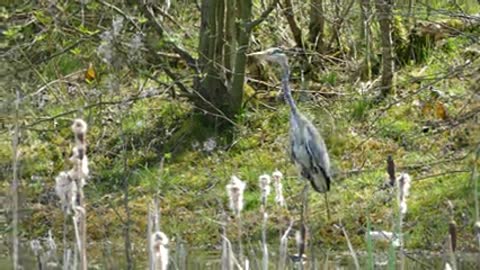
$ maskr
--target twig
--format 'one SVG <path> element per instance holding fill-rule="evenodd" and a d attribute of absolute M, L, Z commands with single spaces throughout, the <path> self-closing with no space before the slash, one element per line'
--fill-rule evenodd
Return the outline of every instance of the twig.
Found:
<path fill-rule="evenodd" d="M 92 104 L 86 105 L 77 109 L 73 109 L 53 116 L 40 119 L 37 121 L 30 124 L 24 126 L 24 128 L 30 128 L 44 122 L 50 121 L 62 117 L 73 114 L 77 112 L 82 111 L 100 106 L 107 105 L 116 105 L 121 104 L 127 102 L 140 100 L 160 96 L 165 93 L 163 92 L 160 93 L 155 95 L 147 96 L 137 96 L 126 99 L 111 101 L 103 101 Z"/>
<path fill-rule="evenodd" d="M 277 5 L 279 1 L 280 0 L 274 0 L 269 6 L 266 10 L 263 11 L 259 18 L 253 21 L 252 21 L 246 25 L 247 32 L 249 32 L 255 27 L 264 21 L 275 8 Z"/>
<path fill-rule="evenodd" d="M 173 51 L 178 54 L 185 60 L 187 64 L 191 69 L 197 73 L 199 73 L 196 59 L 192 57 L 189 53 L 178 46 L 173 42 L 167 41 L 165 43 L 170 46 L 171 46 Z M 156 18 L 155 14 L 153 11 L 152 7 L 147 5 L 142 5 L 142 8 L 143 12 L 147 17 L 153 24 L 155 30 L 156 30 L 159 35 L 163 35 L 165 33 L 169 34 L 165 31 L 165 30 L 163 26 Z"/>
<path fill-rule="evenodd" d="M 351 255 L 353 259 L 355 266 L 356 269 L 359 270 L 360 268 L 360 267 L 356 253 L 350 241 L 347 233 L 342 223 L 340 223 L 340 227 L 344 235 L 347 242 L 348 247 Z"/>
<path fill-rule="evenodd" d="M 417 259 L 415 257 L 404 251 L 403 252 L 404 256 L 409 259 L 416 262 L 417 263 L 418 263 L 425 267 L 425 269 L 432 269 L 436 268 L 434 266 L 430 264 Z"/>
<path fill-rule="evenodd" d="M 437 177 L 446 175 L 451 174 L 464 173 L 468 173 L 471 171 L 469 170 L 452 170 L 450 171 L 443 172 L 441 173 L 428 175 L 424 176 L 416 177 L 414 181 L 419 181 L 433 178 L 437 178 Z"/>
<path fill-rule="evenodd" d="M 159 12 L 162 16 L 163 17 L 167 18 L 169 20 L 184 32 L 187 36 L 187 37 L 191 38 L 190 34 L 186 31 L 185 30 L 180 23 L 179 23 L 169 14 L 156 5 L 152 6 L 155 8 L 157 12 Z"/>
<path fill-rule="evenodd" d="M 68 46 L 64 49 L 56 53 L 54 53 L 47 57 L 42 58 L 44 57 L 39 58 L 39 60 L 32 62 L 26 66 L 22 67 L 19 68 L 15 70 L 16 73 L 20 73 L 27 70 L 31 69 L 36 65 L 38 65 L 42 63 L 47 62 L 63 54 L 67 53 L 71 50 L 79 45 L 83 42 L 87 40 L 88 39 L 80 39 L 69 46 Z M 0 74 L 0 78 L 7 76 L 11 74 L 11 73 L 12 72 L 7 70 L 5 73 Z M 90 36 L 93 36 L 97 34 L 94 34 Z"/>
<path fill-rule="evenodd" d="M 122 16 L 130 22 L 137 30 L 141 32 L 142 31 L 141 29 L 133 19 L 132 17 L 128 15 L 122 10 L 114 5 L 107 2 L 101 1 L 103 0 L 98 0 L 98 2 L 105 6 L 106 6 L 113 9 L 116 12 Z"/>

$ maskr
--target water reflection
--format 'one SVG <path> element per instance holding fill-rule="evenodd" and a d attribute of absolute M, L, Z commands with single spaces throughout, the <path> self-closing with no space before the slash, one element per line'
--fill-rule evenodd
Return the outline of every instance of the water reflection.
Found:
<path fill-rule="evenodd" d="M 169 269 L 188 269 L 197 270 L 221 269 L 221 252 L 217 250 L 211 251 L 192 249 L 189 250 L 181 245 L 176 248 L 172 248 L 170 260 Z M 355 269 L 354 263 L 349 253 L 343 252 L 337 252 L 315 251 L 313 256 L 309 255 L 303 269 Z M 444 269 L 448 257 L 446 254 L 417 251 L 417 252 L 406 252 L 406 269 Z M 113 254 L 111 258 L 105 258 L 105 251 L 89 255 L 89 269 L 125 269 L 125 263 L 124 254 L 121 246 L 112 249 Z M 457 269 L 480 269 L 480 259 L 477 253 L 457 253 Z M 38 269 L 37 259 L 24 243 L 21 247 L 20 258 L 20 263 L 23 269 Z M 246 249 L 246 256 L 248 256 L 250 269 L 261 269 L 262 253 L 257 249 Z M 374 253 L 375 269 L 389 269 L 387 253 Z M 134 257 L 135 263 L 135 269 L 147 269 L 147 253 L 142 251 L 137 250 Z M 4 252 L 0 256 L 0 269 L 12 269 L 11 259 Z M 357 253 L 361 269 L 368 269 L 368 255 L 365 251 Z M 269 269 L 277 269 L 278 254 L 270 251 L 269 258 Z M 287 269 L 300 269 L 299 265 L 288 258 Z M 46 269 L 62 269 L 60 261 L 56 267 L 52 264 Z M 100 246 L 96 246 L 91 249 L 92 253 Z M 271 246 L 269 250 L 274 250 Z M 57 254 L 60 259 L 61 254 Z"/>

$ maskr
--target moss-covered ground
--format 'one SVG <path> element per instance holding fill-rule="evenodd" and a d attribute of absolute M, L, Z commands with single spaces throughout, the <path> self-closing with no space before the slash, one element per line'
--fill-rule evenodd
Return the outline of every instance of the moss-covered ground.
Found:
<path fill-rule="evenodd" d="M 393 156 L 398 172 L 408 172 L 413 178 L 403 230 L 407 249 L 444 250 L 450 216 L 446 201 L 453 202 L 458 236 L 458 250 L 479 251 L 473 239 L 474 197 L 472 170 L 480 165 L 475 159 L 479 141 L 479 59 L 462 53 L 466 40 L 452 37 L 431 54 L 424 65 L 406 65 L 397 75 L 397 93 L 381 102 L 377 100 L 378 93 L 363 83 L 350 83 L 344 66 L 332 66 L 321 89 L 312 88 L 309 94 L 295 93 L 300 108 L 321 131 L 329 150 L 335 176 L 331 191 L 328 195 L 331 217 L 327 219 L 324 197 L 312 191 L 309 195 L 308 221 L 312 241 L 327 249 L 346 250 L 347 246 L 341 231 L 334 226 L 343 223 L 355 248 L 366 250 L 364 238 L 368 219 L 375 230 L 391 230 L 393 216 L 397 209 L 394 191 L 383 186 L 386 181 L 386 157 Z M 144 247 L 148 205 L 154 196 L 158 196 L 161 210 L 161 228 L 168 235 L 186 241 L 193 247 L 208 248 L 219 245 L 223 210 L 229 213 L 225 186 L 234 174 L 248 183 L 245 193 L 245 208 L 242 213 L 244 238 L 256 242 L 260 240 L 261 221 L 258 176 L 278 169 L 284 173 L 284 190 L 288 207 L 284 210 L 275 205 L 272 195 L 268 202 L 268 238 L 275 242 L 291 220 L 298 221 L 301 207 L 300 194 L 304 184 L 288 157 L 288 109 L 280 98 L 274 98 L 276 89 L 271 89 L 271 96 L 251 100 L 235 121 L 236 125 L 226 134 L 203 126 L 190 104 L 180 99 L 167 101 L 165 94 L 118 104 L 106 104 L 84 109 L 82 117 L 89 123 L 88 137 L 91 177 L 86 188 L 88 219 L 88 236 L 90 240 L 121 242 L 126 216 L 123 206 L 123 180 L 128 179 L 130 195 L 131 233 L 137 246 Z M 42 119 L 25 130 L 20 144 L 23 205 L 28 214 L 22 217 L 22 230 L 25 238 L 44 235 L 52 227 L 57 239 L 61 239 L 63 216 L 54 192 L 55 175 L 68 166 L 72 137 L 69 127 L 74 113 L 53 119 Z M 5 169 L 11 160 L 11 134 L 2 131 L 1 157 Z M 47 106 L 48 115 L 57 115 L 81 105 L 81 101 L 71 101 L 68 105 L 60 100 L 57 106 Z M 236 238 L 235 223 L 230 215 L 229 237 Z M 298 74 L 293 74 L 292 85 L 295 90 L 299 89 Z M 137 82 L 132 82 L 132 89 L 119 89 L 118 96 L 135 88 Z M 337 93 L 325 98 L 321 91 Z M 6 191 L 9 184 L 5 181 L 2 185 Z"/>

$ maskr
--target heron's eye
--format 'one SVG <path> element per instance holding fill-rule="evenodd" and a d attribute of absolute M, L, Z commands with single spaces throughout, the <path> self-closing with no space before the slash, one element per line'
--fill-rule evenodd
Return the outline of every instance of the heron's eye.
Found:
<path fill-rule="evenodd" d="M 272 51 L 272 55 L 279 54 L 283 53 L 282 52 L 282 50 L 278 49 L 276 49 Z"/>

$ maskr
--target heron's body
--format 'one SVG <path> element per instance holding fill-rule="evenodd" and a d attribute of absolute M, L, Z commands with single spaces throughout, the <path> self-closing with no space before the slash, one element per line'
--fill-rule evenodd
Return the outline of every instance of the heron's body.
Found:
<path fill-rule="evenodd" d="M 328 154 L 325 143 L 317 130 L 309 120 L 304 116 L 300 114 L 296 114 L 292 113 L 290 120 L 290 154 L 292 159 L 302 176 L 310 181 L 314 189 L 318 192 L 323 193 L 329 191 L 331 179 L 330 170 L 330 163 Z"/>
<path fill-rule="evenodd" d="M 299 111 L 292 96 L 289 84 L 290 71 L 289 70 L 288 59 L 284 52 L 278 48 L 272 48 L 264 51 L 249 54 L 253 56 L 258 56 L 270 61 L 280 64 L 283 70 L 282 83 L 282 87 L 285 99 L 290 108 L 290 153 L 292 161 L 294 162 L 302 176 L 310 181 L 313 187 L 317 192 L 324 193 L 328 192 L 330 188 L 331 177 L 330 170 L 330 163 L 327 149 L 325 143 L 320 134 L 313 124 L 305 117 Z"/>
<path fill-rule="evenodd" d="M 299 172 L 303 178 L 308 179 L 315 190 L 320 193 L 324 193 L 328 219 L 330 219 L 328 204 L 327 193 L 330 188 L 331 179 L 330 168 L 330 163 L 327 149 L 324 141 L 315 127 L 307 118 L 300 113 L 292 96 L 289 84 L 289 78 L 290 74 L 287 56 L 278 48 L 272 48 L 264 51 L 251 54 L 255 56 L 259 56 L 267 60 L 280 64 L 283 69 L 282 83 L 282 87 L 285 99 L 290 108 L 290 157 L 297 167 Z M 301 235 L 302 243 L 299 247 L 299 257 L 302 264 L 307 234 L 306 223 L 308 195 L 308 184 L 306 184 L 303 191 L 302 212 L 301 218 L 302 226 L 300 231 Z"/>

